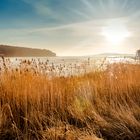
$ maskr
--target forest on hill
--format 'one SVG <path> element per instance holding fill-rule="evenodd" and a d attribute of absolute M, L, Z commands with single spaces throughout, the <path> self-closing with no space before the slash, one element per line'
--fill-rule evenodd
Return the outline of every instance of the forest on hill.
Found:
<path fill-rule="evenodd" d="M 20 47 L 5 45 L 0 45 L 0 56 L 11 57 L 53 57 L 57 55 L 53 52 L 49 50 L 43 49 L 38 49 L 30 48 Z"/>

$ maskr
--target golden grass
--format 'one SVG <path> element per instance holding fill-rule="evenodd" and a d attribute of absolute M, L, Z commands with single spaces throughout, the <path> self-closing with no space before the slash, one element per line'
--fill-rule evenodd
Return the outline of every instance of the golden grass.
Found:
<path fill-rule="evenodd" d="M 140 65 L 135 64 L 113 64 L 108 66 L 106 70 L 102 71 L 95 71 L 83 75 L 67 77 L 54 77 L 50 78 L 44 74 L 36 74 L 29 70 L 27 71 L 21 69 L 17 71 L 6 71 L 0 74 L 0 140 L 10 140 L 14 139 L 23 140 L 96 140 L 100 139 L 115 140 L 133 140 L 140 139 Z"/>

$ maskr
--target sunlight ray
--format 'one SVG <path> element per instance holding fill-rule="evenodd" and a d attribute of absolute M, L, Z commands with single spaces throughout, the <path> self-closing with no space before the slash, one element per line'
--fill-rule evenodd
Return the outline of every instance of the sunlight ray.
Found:
<path fill-rule="evenodd" d="M 105 10 L 105 6 L 103 0 L 99 0 L 99 4 L 103 10 Z"/>
<path fill-rule="evenodd" d="M 70 9 L 71 11 L 77 15 L 78 15 L 84 18 L 89 20 L 90 18 L 91 20 L 91 16 L 87 15 L 87 14 L 80 11 L 81 10 L 74 9 Z"/>
<path fill-rule="evenodd" d="M 81 0 L 83 4 L 85 4 L 87 7 L 88 8 L 91 10 L 94 10 L 94 8 L 92 4 L 90 4 L 92 3 L 87 0 Z"/>
<path fill-rule="evenodd" d="M 126 6 L 127 6 L 128 0 L 124 0 L 122 6 L 121 6 L 123 10 Z"/>

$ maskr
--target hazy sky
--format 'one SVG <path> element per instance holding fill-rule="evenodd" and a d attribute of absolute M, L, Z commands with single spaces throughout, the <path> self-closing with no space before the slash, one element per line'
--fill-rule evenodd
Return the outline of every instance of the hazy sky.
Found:
<path fill-rule="evenodd" d="M 140 48 L 140 0 L 0 0 L 0 44 L 4 44 L 20 46 L 36 48 L 44 48 L 49 49 L 57 53 L 57 55 L 87 55 L 110 52 L 123 53 L 135 53 L 136 50 Z"/>

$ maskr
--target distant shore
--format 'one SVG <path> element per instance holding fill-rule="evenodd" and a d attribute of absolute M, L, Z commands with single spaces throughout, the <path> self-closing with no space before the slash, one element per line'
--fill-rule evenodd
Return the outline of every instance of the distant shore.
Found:
<path fill-rule="evenodd" d="M 20 47 L 5 45 L 0 45 L 0 56 L 9 57 L 55 57 L 56 55 L 57 54 L 49 50 L 44 49 L 28 48 L 24 47 Z"/>

